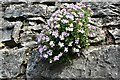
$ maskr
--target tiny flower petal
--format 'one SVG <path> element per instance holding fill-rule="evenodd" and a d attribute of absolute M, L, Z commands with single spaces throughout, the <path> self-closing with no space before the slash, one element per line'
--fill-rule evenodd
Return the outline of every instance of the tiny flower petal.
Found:
<path fill-rule="evenodd" d="M 60 40 L 64 40 L 65 39 L 64 36 L 61 35 L 59 36 Z"/>
<path fill-rule="evenodd" d="M 49 43 L 51 47 L 55 46 L 56 45 L 52 42 L 54 41 L 50 41 L 50 43 Z"/>
<path fill-rule="evenodd" d="M 79 49 L 73 48 L 74 53 L 75 52 L 79 52 Z"/>
<path fill-rule="evenodd" d="M 61 53 L 57 56 L 61 57 L 63 54 L 64 53 L 59 52 Z"/>
<path fill-rule="evenodd" d="M 44 59 L 45 58 L 48 58 L 48 55 L 47 54 L 43 54 Z"/>
<path fill-rule="evenodd" d="M 64 52 L 68 52 L 68 48 L 66 47 L 65 46 Z"/>
<path fill-rule="evenodd" d="M 72 46 L 73 42 L 72 40 L 71 42 L 69 42 L 68 46 Z"/>
<path fill-rule="evenodd" d="M 59 60 L 59 56 L 55 56 L 54 58 L 54 62 L 55 61 Z"/>
<path fill-rule="evenodd" d="M 70 27 L 73 27 L 73 24 L 71 22 Z"/>
<path fill-rule="evenodd" d="M 70 21 L 64 19 L 60 21 L 63 22 L 61 23 L 65 24 L 69 22 Z"/>
<path fill-rule="evenodd" d="M 52 50 L 48 50 L 50 51 L 47 51 L 47 54 L 50 56 L 52 56 Z"/>
<path fill-rule="evenodd" d="M 65 46 L 63 45 L 65 44 L 60 42 L 57 44 L 61 47 Z"/>
<path fill-rule="evenodd" d="M 52 63 L 52 59 L 50 59 L 49 63 Z"/>

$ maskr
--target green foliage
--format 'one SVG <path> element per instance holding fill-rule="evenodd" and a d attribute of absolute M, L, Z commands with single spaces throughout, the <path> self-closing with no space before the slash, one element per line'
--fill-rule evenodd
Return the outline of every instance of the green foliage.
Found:
<path fill-rule="evenodd" d="M 59 10 L 58 10 L 54 13 L 52 15 L 48 21 L 47 22 L 45 26 L 43 26 L 43 30 L 42 30 L 38 39 L 38 40 L 40 43 L 39 47 L 40 57 L 44 59 L 50 63 L 59 62 L 61 63 L 62 62 L 68 61 L 74 57 L 76 55 L 80 56 L 80 51 L 81 49 L 86 47 L 89 46 L 89 37 L 94 37 L 96 36 L 94 32 L 95 26 L 94 28 L 89 25 L 89 21 L 91 20 L 92 10 L 87 6 L 81 3 L 72 4 L 68 4 L 66 3 L 62 5 L 61 5 Z"/>

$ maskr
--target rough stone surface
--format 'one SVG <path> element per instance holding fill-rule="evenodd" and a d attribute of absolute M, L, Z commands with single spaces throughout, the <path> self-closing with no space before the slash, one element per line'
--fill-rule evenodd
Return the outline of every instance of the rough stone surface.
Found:
<path fill-rule="evenodd" d="M 16 5 L 17 4 L 13 5 L 15 4 L 11 5 L 5 9 L 4 18 L 9 18 L 14 17 L 12 18 L 22 17 L 35 16 L 45 16 L 46 11 L 46 7 L 48 6 L 40 4 L 33 5 L 29 4 L 29 5 L 24 4 Z"/>
<path fill-rule="evenodd" d="M 12 33 L 12 38 L 14 38 L 14 41 L 17 43 L 19 40 L 19 34 L 22 26 L 22 22 L 18 22 L 20 21 L 17 22 L 13 24 L 15 24 L 14 29 Z"/>
<path fill-rule="evenodd" d="M 13 39 L 11 38 L 14 38 L 16 42 L 17 41 L 19 40 L 17 39 L 19 35 L 19 31 L 22 25 L 22 22 L 17 21 L 19 22 L 12 22 L 4 21 L 2 26 L 0 30 L 1 36 L 0 34 L 1 39 L 0 37 L 0 42 L 5 41 L 9 41 Z"/>
<path fill-rule="evenodd" d="M 40 3 L 45 2 L 57 2 L 55 1 L 64 2 L 79 2 L 80 0 L 13 0 L 15 1 L 11 0 L 0 0 L 0 1 L 5 2 L 42 2 Z M 120 0 L 81 0 L 83 2 L 119 2 Z"/>
<path fill-rule="evenodd" d="M 0 78 L 14 78 L 18 75 L 20 71 L 20 67 L 23 62 L 24 55 L 26 48 L 22 48 L 18 49 L 1 49 L 0 52 L 0 62 L 2 65 L 0 67 Z"/>
<path fill-rule="evenodd" d="M 120 43 L 120 29 L 116 28 L 108 31 L 112 34 L 116 41 L 116 43 Z"/>
<path fill-rule="evenodd" d="M 39 60 L 41 61 L 37 64 L 34 63 L 37 58 L 35 57 L 40 55 L 37 54 L 39 54 L 38 52 L 34 52 L 31 58 L 28 63 L 28 65 L 26 71 L 26 75 L 28 79 L 37 78 L 41 78 L 39 79 L 44 78 L 82 78 L 80 77 L 85 78 L 110 78 L 110 77 L 114 78 L 118 78 L 119 74 L 118 76 L 119 72 L 118 73 L 119 66 L 118 68 L 119 64 L 117 63 L 119 63 L 118 59 L 120 56 L 120 51 L 119 53 L 120 46 L 116 45 L 112 45 L 108 46 L 103 46 L 96 48 L 91 48 L 84 52 L 82 53 L 84 54 L 86 58 L 81 58 L 75 59 L 70 63 L 56 65 L 54 64 L 48 64 L 41 60 Z"/>
<path fill-rule="evenodd" d="M 84 52 L 85 57 L 87 58 L 80 58 L 76 60 L 74 58 L 73 63 L 72 63 L 57 65 L 49 65 L 41 61 L 36 65 L 34 65 L 34 62 L 37 61 L 35 58 L 36 57 L 38 52 L 32 50 L 36 49 L 38 44 L 36 38 L 37 36 L 40 32 L 47 19 L 49 19 L 51 15 L 58 7 L 59 3 L 54 3 L 54 2 L 59 0 L 0 0 L 0 66 L 0 78 L 16 78 L 21 77 L 22 80 L 25 79 L 30 80 L 32 76 L 33 77 L 45 78 L 46 80 L 46 77 L 74 77 L 72 78 L 78 77 L 93 78 L 97 77 L 95 78 L 110 77 L 115 78 L 119 77 L 120 73 L 120 52 L 120 46 L 118 46 L 120 43 L 120 27 L 119 29 L 120 23 L 120 1 L 118 0 L 92 0 L 88 3 L 89 0 L 81 0 L 87 5 L 91 5 L 91 9 L 93 10 L 94 14 L 92 17 L 93 22 L 92 25 L 93 25 L 100 28 L 98 39 L 99 39 L 99 41 L 106 39 L 105 40 L 101 47 L 101 42 L 99 42 L 96 46 L 96 42 L 92 45 L 93 47 L 89 49 L 90 50 Z M 29 57 L 31 53 L 33 53 L 31 58 L 28 60 Z M 73 0 L 68 0 L 72 2 L 78 1 L 77 0 L 71 1 Z M 110 43 L 109 45 L 110 41 L 112 41 L 111 45 Z M 37 65 L 41 65 L 42 66 L 37 66 Z M 58 1 L 62 1 L 64 0 L 60 0 Z M 99 34 L 102 33 L 103 31 L 103 34 Z M 28 65 L 27 63 L 29 60 Z M 26 68 L 27 65 L 27 69 Z"/>

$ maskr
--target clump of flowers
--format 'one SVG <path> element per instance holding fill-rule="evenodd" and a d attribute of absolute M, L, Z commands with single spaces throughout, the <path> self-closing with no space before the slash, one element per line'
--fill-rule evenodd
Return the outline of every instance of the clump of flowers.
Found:
<path fill-rule="evenodd" d="M 61 5 L 59 10 L 58 10 L 54 13 L 52 15 L 48 21 L 47 19 L 47 22 L 45 26 L 43 26 L 43 28 L 38 38 L 38 41 L 40 44 L 38 48 L 40 55 L 40 57 L 44 59 L 50 63 L 59 62 L 64 62 L 69 60 L 73 58 L 72 57 L 76 55 L 80 56 L 80 51 L 83 47 L 84 48 L 89 45 L 89 37 L 94 37 L 97 35 L 93 32 L 95 29 L 95 27 L 91 27 L 89 24 L 90 18 L 92 14 L 92 11 L 89 6 L 87 6 L 81 3 L 71 4 L 66 3 Z"/>

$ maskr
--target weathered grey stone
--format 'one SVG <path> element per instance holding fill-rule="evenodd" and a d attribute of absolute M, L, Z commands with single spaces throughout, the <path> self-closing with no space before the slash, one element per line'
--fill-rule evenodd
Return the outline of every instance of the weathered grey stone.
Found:
<path fill-rule="evenodd" d="M 101 3 L 85 3 L 91 5 L 91 9 L 93 10 L 93 13 L 94 11 L 93 18 L 97 19 L 95 18 L 99 18 L 100 21 L 97 21 L 101 23 L 102 24 L 97 26 L 101 26 L 108 26 L 108 27 L 112 25 L 116 25 L 115 26 L 120 24 L 120 9 L 119 11 L 120 8 L 119 3 L 120 5 L 119 1 L 118 3 L 104 2 L 99 2 Z"/>
<path fill-rule="evenodd" d="M 20 34 L 20 38 L 19 42 L 20 42 L 22 46 L 28 47 L 32 47 L 37 44 L 37 42 L 36 38 L 35 33 L 34 34 L 31 30 L 27 29 L 25 32 Z"/>
<path fill-rule="evenodd" d="M 47 17 L 48 19 L 57 8 L 57 4 L 56 6 L 48 6 L 46 12 Z"/>
<path fill-rule="evenodd" d="M 0 49 L 4 47 L 5 45 L 2 43 L 0 43 Z"/>
<path fill-rule="evenodd" d="M 97 17 L 102 17 L 103 15 L 103 17 L 107 15 L 111 16 L 112 15 L 120 15 L 119 12 L 119 6 L 120 8 L 119 3 L 120 5 L 119 1 L 118 3 L 104 2 L 100 2 L 96 3 L 85 3 L 90 5 L 92 10 L 96 13 L 93 14 L 98 16 L 95 17 L 99 16 Z M 117 5 L 118 5 L 118 6 L 117 7 Z"/>
<path fill-rule="evenodd" d="M 3 23 L 3 24 L 0 30 L 0 35 L 1 39 L 0 37 L 0 42 L 4 41 L 8 41 L 12 40 L 13 37 L 16 43 L 17 42 L 19 37 L 19 31 L 22 25 L 22 22 L 17 21 L 19 22 L 10 22 L 6 21 L 4 22 Z"/>
<path fill-rule="evenodd" d="M 36 45 L 37 45 L 37 42 L 35 41 L 31 41 L 27 42 L 22 42 L 21 45 L 27 47 L 31 47 L 31 48 Z"/>
<path fill-rule="evenodd" d="M 13 17 L 14 18 L 19 17 L 32 16 L 45 16 L 46 11 L 46 7 L 48 6 L 41 4 L 36 5 L 38 4 L 34 5 L 30 5 L 32 4 L 26 5 L 27 4 L 22 4 L 20 5 L 11 5 L 5 9 L 4 18 L 9 18 Z"/>
<path fill-rule="evenodd" d="M 119 49 L 120 51 L 120 46 L 116 45 L 110 45 L 108 46 L 94 47 L 90 47 L 89 49 L 84 51 L 83 53 L 85 56 L 85 58 L 79 57 L 81 58 L 75 59 L 73 59 L 72 62 L 63 64 L 52 64 L 46 63 L 46 62 L 42 60 L 38 60 L 39 58 L 39 53 L 36 51 L 34 51 L 28 63 L 26 71 L 26 76 L 28 80 L 37 79 L 35 78 L 41 79 L 45 79 L 50 78 L 48 79 L 55 78 L 75 78 L 73 79 L 80 78 L 110 78 L 110 77 L 114 79 L 117 78 L 118 78 L 119 74 L 118 70 L 120 65 L 118 64 L 119 62 L 118 60 L 120 56 L 119 53 L 120 55 Z M 36 60 L 40 62 L 35 63 Z"/>
<path fill-rule="evenodd" d="M 11 38 L 12 30 L 0 30 L 0 42 L 4 41 L 8 41 L 12 39 Z"/>
<path fill-rule="evenodd" d="M 33 21 L 39 21 L 45 23 L 46 21 L 41 17 L 35 17 L 31 18 L 28 18 L 28 20 Z"/>
<path fill-rule="evenodd" d="M 115 41 L 118 45 L 120 42 L 120 29 L 116 28 L 108 31 L 112 34 L 116 41 Z"/>
<path fill-rule="evenodd" d="M 0 42 L 4 41 L 8 41 L 11 40 L 11 37 L 14 25 L 11 23 L 7 21 L 3 20 L 5 22 L 2 22 L 2 26 L 0 28 Z"/>
<path fill-rule="evenodd" d="M 87 2 L 119 2 L 120 0 L 13 0 L 15 1 L 11 0 L 0 0 L 0 1 L 5 2 L 42 2 L 40 3 L 45 2 L 57 2 L 55 1 L 64 2 L 80 2 L 78 1 Z"/>
<path fill-rule="evenodd" d="M 90 43 L 95 43 L 93 44 L 99 43 L 105 41 L 105 32 L 100 28 L 96 27 L 96 31 L 95 29 L 94 31 L 96 35 L 97 36 L 93 39 L 90 39 Z"/>
<path fill-rule="evenodd" d="M 57 65 L 50 65 L 40 60 L 39 64 L 34 64 L 34 61 L 36 61 L 35 57 L 39 57 L 38 52 L 33 52 L 36 54 L 33 54 L 27 66 L 26 73 L 28 80 L 32 78 L 42 78 L 46 79 L 47 77 L 54 78 L 66 78 L 64 77 L 73 78 L 84 78 L 82 77 L 89 78 L 96 78 L 107 77 L 118 78 L 120 75 L 120 57 L 120 46 L 114 45 L 102 46 L 102 47 L 100 46 L 99 45 L 97 49 L 95 46 L 89 49 L 88 51 L 84 52 L 85 57 L 86 56 L 85 60 L 84 58 L 74 59 L 72 63 Z M 7 41 L 11 40 L 11 36 L 15 41 L 16 42 L 20 42 L 21 45 L 25 47 L 34 47 L 37 43 L 35 39 L 36 38 L 35 34 L 39 32 L 42 27 L 41 23 L 37 22 L 40 21 L 37 17 L 41 17 L 49 18 L 53 12 L 57 9 L 57 7 L 48 3 L 40 4 L 45 2 L 49 2 L 54 1 L 52 2 L 59 1 L 57 0 L 2 0 L 2 2 L 6 2 L 4 6 L 2 11 L 1 3 L 0 6 L 0 42 L 3 41 Z M 113 35 L 116 40 L 115 41 L 116 43 L 120 43 L 120 34 L 119 30 L 120 18 L 120 4 L 119 0 L 92 0 L 93 3 L 85 3 L 86 4 L 90 4 L 92 9 L 94 12 L 93 19 L 95 20 L 94 24 L 98 27 L 102 27 L 104 26 L 109 28 L 110 27 L 117 28 L 108 31 Z M 0 55 L 0 64 L 2 64 L 2 66 L 0 66 L 0 78 L 15 78 L 19 71 L 19 67 L 22 62 L 23 58 L 22 57 L 25 52 L 24 53 L 25 48 L 16 49 L 4 49 L 2 48 L 7 46 L 1 43 L 0 44 Z M 22 30 L 19 28 L 21 28 L 21 22 L 25 23 L 22 24 L 28 24 L 24 26 L 23 26 Z M 103 37 L 100 40 L 104 38 L 104 33 L 99 35 Z M 90 1 L 88 0 L 81 0 L 84 2 Z M 118 3 L 110 3 L 109 1 L 113 2 L 115 1 Z M 7 20 L 12 21 L 12 22 L 5 21 L 3 18 Z M 19 1 L 23 2 L 27 2 L 25 3 L 18 3 Z M 98 1 L 101 3 L 94 3 L 95 1 L 96 2 Z M 10 41 L 8 45 L 12 45 Z M 72 1 L 76 3 L 77 0 Z M 29 23 L 24 22 L 27 20 Z M 18 47 L 16 44 L 14 47 Z M 11 3 L 12 2 L 18 2 L 16 3 Z M 21 21 L 17 23 L 16 22 L 16 21 Z M 58 0 L 62 2 L 63 0 Z M 29 3 L 31 2 L 36 2 L 34 3 Z M 51 5 L 52 6 L 47 6 L 47 5 Z M 4 10 L 5 8 L 5 12 L 1 12 L 4 11 Z M 73 0 L 69 0 L 69 2 L 71 1 Z M 40 3 L 36 3 L 38 2 L 42 2 Z M 68 0 L 64 0 L 64 1 L 67 1 Z M 21 30 L 21 33 L 19 32 Z M 8 1 L 10 2 L 9 4 Z"/>
<path fill-rule="evenodd" d="M 0 67 L 0 78 L 16 78 L 17 74 L 18 75 L 20 71 L 20 66 L 23 62 L 23 56 L 24 58 L 26 48 L 22 48 L 18 49 L 1 49 L 0 52 L 0 62 L 1 66 Z"/>
<path fill-rule="evenodd" d="M 118 16 L 114 17 L 113 15 L 113 17 L 107 16 L 103 18 L 101 19 L 103 19 L 102 24 L 103 22 L 103 26 L 112 27 L 120 25 L 120 17 Z"/>
<path fill-rule="evenodd" d="M 20 41 L 18 40 L 19 38 L 20 31 L 22 26 L 22 22 L 18 22 L 20 21 L 16 22 L 15 21 L 14 26 L 15 24 L 14 29 L 12 33 L 12 38 L 13 36 L 14 40 L 16 43 Z"/>
<path fill-rule="evenodd" d="M 37 30 L 41 30 L 43 25 L 45 24 L 41 24 L 37 25 L 36 23 L 32 22 L 28 23 L 32 26 L 24 26 L 22 30 L 25 31 Z"/>

